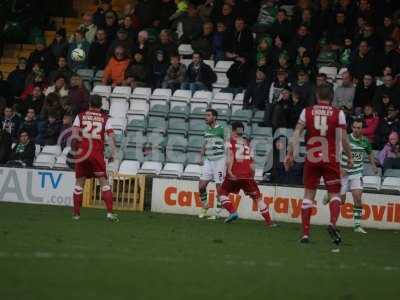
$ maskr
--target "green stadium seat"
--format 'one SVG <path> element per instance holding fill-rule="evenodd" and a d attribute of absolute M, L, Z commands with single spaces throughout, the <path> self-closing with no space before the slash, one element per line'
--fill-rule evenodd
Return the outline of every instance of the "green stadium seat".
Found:
<path fill-rule="evenodd" d="M 165 156 L 163 151 L 159 149 L 155 148 L 152 148 L 150 152 L 146 155 L 144 155 L 144 157 L 143 161 L 148 161 L 159 162 L 163 163 L 165 160 Z"/>
<path fill-rule="evenodd" d="M 142 162 L 144 159 L 143 151 L 142 147 L 129 147 L 124 150 L 123 158 L 126 160 L 129 160 L 138 161 Z"/>
<path fill-rule="evenodd" d="M 253 138 L 257 138 L 272 137 L 272 128 L 270 127 L 262 127 L 257 124 L 258 123 L 253 123 L 252 128 L 252 132 L 251 134 Z"/>
<path fill-rule="evenodd" d="M 197 106 L 192 109 L 191 110 L 189 117 L 191 119 L 200 119 L 204 120 L 206 112 L 207 107 L 206 106 L 202 106 L 202 107 Z"/>
<path fill-rule="evenodd" d="M 184 119 L 178 118 L 170 118 L 168 121 L 168 134 L 179 134 L 186 135 L 187 133 L 188 125 Z"/>
<path fill-rule="evenodd" d="M 190 119 L 189 122 L 189 135 L 203 135 L 204 133 L 207 129 L 207 125 L 203 119 Z"/>
<path fill-rule="evenodd" d="M 168 114 L 169 110 L 168 105 L 166 104 L 156 104 L 151 106 L 149 112 L 149 116 L 161 117 L 166 118 Z"/>
<path fill-rule="evenodd" d="M 133 119 L 128 123 L 127 128 L 126 128 L 128 132 L 131 131 L 138 131 L 145 132 L 146 128 L 146 121 L 143 119 Z"/>
<path fill-rule="evenodd" d="M 255 123 L 259 123 L 264 122 L 264 119 L 265 111 L 261 110 L 256 110 L 252 119 L 252 123 L 254 124 Z"/>
<path fill-rule="evenodd" d="M 239 121 L 243 122 L 250 123 L 252 118 L 253 113 L 252 110 L 246 109 L 239 109 L 235 111 L 232 114 L 231 119 L 230 117 L 231 122 L 234 121 Z"/>
<path fill-rule="evenodd" d="M 177 134 L 169 134 L 167 140 L 166 148 L 169 149 L 177 150 L 182 151 L 186 151 L 186 150 L 188 143 L 187 139 L 183 136 L 185 135 Z"/>
<path fill-rule="evenodd" d="M 147 138 L 146 145 L 151 146 L 149 147 L 161 149 L 165 147 L 166 141 L 166 140 L 162 134 L 161 133 L 153 132 L 154 133 L 149 133 L 147 134 Z"/>
<path fill-rule="evenodd" d="M 216 109 L 217 113 L 218 113 L 217 120 L 222 121 L 224 121 L 229 122 L 231 115 L 231 110 L 228 108 L 220 108 Z"/>
<path fill-rule="evenodd" d="M 187 163 L 190 164 L 199 164 L 201 156 L 200 152 L 194 152 L 188 151 L 186 157 L 187 155 Z"/>
<path fill-rule="evenodd" d="M 180 104 L 178 105 L 173 105 L 169 113 L 169 118 L 180 118 L 187 119 L 189 115 L 189 109 L 187 105 L 186 104 L 184 105 Z"/>
<path fill-rule="evenodd" d="M 148 119 L 147 131 L 150 132 L 157 132 L 165 134 L 166 133 L 167 125 L 165 118 L 161 117 L 150 116 Z"/>
<path fill-rule="evenodd" d="M 125 143 L 126 147 L 135 147 L 139 146 L 141 147 L 147 142 L 147 138 L 146 137 L 142 132 L 138 131 L 136 132 L 128 132 L 126 139 L 125 138 L 126 142 Z"/>
<path fill-rule="evenodd" d="M 178 163 L 185 164 L 187 159 L 186 154 L 185 152 L 171 149 L 167 149 L 166 152 L 166 162 L 173 163 Z"/>
<path fill-rule="evenodd" d="M 193 152 L 201 151 L 203 147 L 204 141 L 204 137 L 199 135 L 189 135 L 188 142 L 187 151 L 195 151 Z"/>

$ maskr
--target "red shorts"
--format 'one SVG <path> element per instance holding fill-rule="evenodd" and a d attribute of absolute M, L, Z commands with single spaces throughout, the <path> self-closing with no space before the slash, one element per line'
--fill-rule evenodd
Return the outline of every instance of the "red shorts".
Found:
<path fill-rule="evenodd" d="M 98 178 L 103 177 L 107 178 L 106 166 L 104 157 L 103 153 L 99 152 L 93 152 L 89 157 L 82 161 L 79 161 L 75 163 L 75 168 L 76 178 L 91 178 L 96 177 Z"/>
<path fill-rule="evenodd" d="M 333 194 L 340 193 L 341 188 L 341 184 L 340 163 L 311 163 L 306 160 L 304 167 L 303 177 L 304 183 L 306 189 L 316 190 L 319 186 L 321 177 L 323 177 L 324 182 L 326 186 L 327 191 Z"/>
<path fill-rule="evenodd" d="M 232 180 L 228 178 L 225 178 L 221 186 L 220 191 L 221 196 L 229 196 L 229 194 L 237 194 L 242 190 L 244 191 L 246 195 L 250 196 L 253 200 L 261 198 L 261 194 L 257 184 L 255 180 L 253 179 L 242 179 Z"/>

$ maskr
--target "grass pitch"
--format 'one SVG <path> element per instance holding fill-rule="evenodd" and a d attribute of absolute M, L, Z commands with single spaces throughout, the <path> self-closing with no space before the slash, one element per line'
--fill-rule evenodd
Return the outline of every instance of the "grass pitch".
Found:
<path fill-rule="evenodd" d="M 147 213 L 120 213 L 120 223 L 105 222 L 103 210 L 83 209 L 81 221 L 71 221 L 71 208 L 0 203 L 0 300 L 95 299 L 283 299 L 398 299 L 400 292 L 400 232 L 369 230 L 366 236 L 353 233 L 351 229 L 343 229 L 344 242 L 339 253 L 332 253 L 332 247 L 325 227 L 313 227 L 312 234 L 313 242 L 308 245 L 298 244 L 299 224 L 284 224 L 278 229 L 265 229 L 261 222 L 241 221 L 228 225 L 218 221 L 200 220 L 194 217 L 166 215 Z"/>

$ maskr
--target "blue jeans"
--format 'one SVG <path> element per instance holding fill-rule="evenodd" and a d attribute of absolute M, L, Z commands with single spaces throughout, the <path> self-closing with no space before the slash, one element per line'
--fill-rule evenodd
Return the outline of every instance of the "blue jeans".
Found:
<path fill-rule="evenodd" d="M 191 90 L 191 91 L 193 95 L 196 91 L 203 90 L 208 90 L 206 86 L 203 83 L 199 82 L 192 82 L 194 83 L 187 82 L 183 82 L 181 85 L 181 89 L 186 90 Z"/>

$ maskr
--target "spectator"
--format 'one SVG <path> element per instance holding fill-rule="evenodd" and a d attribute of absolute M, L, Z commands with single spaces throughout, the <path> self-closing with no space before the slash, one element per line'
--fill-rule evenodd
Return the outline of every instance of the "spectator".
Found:
<path fill-rule="evenodd" d="M 7 104 L 12 105 L 12 102 L 14 102 L 14 97 L 12 97 L 10 89 L 10 85 L 8 81 L 4 79 L 3 74 L 0 70 L 0 101 Z"/>
<path fill-rule="evenodd" d="M 120 28 L 117 32 L 117 36 L 116 38 L 111 44 L 109 51 L 109 57 L 111 57 L 115 51 L 116 47 L 120 46 L 124 48 L 129 54 L 134 48 L 134 44 L 133 39 L 129 36 L 127 31 L 123 28 Z"/>
<path fill-rule="evenodd" d="M 271 122 L 273 128 L 292 128 L 291 119 L 292 101 L 291 96 L 291 92 L 288 86 L 281 88 L 280 95 L 278 101 L 273 105 L 272 110 L 272 118 Z"/>
<path fill-rule="evenodd" d="M 203 28 L 202 35 L 200 36 L 196 39 L 192 41 L 192 46 L 194 51 L 197 52 L 201 53 L 203 58 L 206 59 L 210 59 L 212 55 L 213 50 L 212 49 L 213 35 L 214 27 L 212 22 L 206 22 L 203 24 Z"/>
<path fill-rule="evenodd" d="M 388 114 L 389 107 L 393 104 L 392 101 L 388 95 L 384 94 L 383 94 L 381 99 L 377 101 L 378 102 L 374 104 L 375 110 L 376 110 L 378 115 L 381 119 L 387 116 Z"/>
<path fill-rule="evenodd" d="M 153 89 L 158 88 L 160 88 L 165 77 L 169 66 L 168 62 L 165 58 L 163 51 L 159 50 L 157 53 L 156 57 L 156 61 L 151 65 L 152 69 L 152 72 L 150 78 L 152 82 L 152 87 Z"/>
<path fill-rule="evenodd" d="M 378 34 L 382 40 L 387 40 L 392 38 L 393 36 L 393 34 L 394 30 L 395 32 L 396 26 L 394 23 L 392 16 L 388 15 L 387 14 L 384 18 L 383 22 L 383 26 L 381 26 L 378 30 Z"/>
<path fill-rule="evenodd" d="M 66 38 L 66 32 L 64 28 L 60 28 L 60 29 L 56 31 L 56 33 L 55 37 L 53 41 L 50 45 L 49 48 L 54 58 L 57 59 L 62 56 L 62 57 L 66 57 L 68 52 L 68 42 Z"/>
<path fill-rule="evenodd" d="M 60 104 L 60 97 L 58 94 L 54 93 L 50 93 L 45 99 L 40 115 L 41 122 L 42 121 L 46 121 L 48 118 L 50 113 L 57 114 L 57 119 L 61 118 L 62 108 Z"/>
<path fill-rule="evenodd" d="M 138 24 L 133 24 L 133 17 L 128 15 L 122 19 L 121 28 L 125 30 L 127 33 L 127 35 L 128 39 L 132 40 L 132 41 L 137 39 L 137 37 L 138 31 L 137 33 Z M 126 4 L 129 5 L 131 4 Z"/>
<path fill-rule="evenodd" d="M 271 45 L 272 41 L 269 37 L 265 37 L 260 39 L 257 48 L 256 58 L 257 66 L 260 67 L 267 68 L 272 65 L 272 56 L 270 55 L 271 49 Z"/>
<path fill-rule="evenodd" d="M 15 97 L 20 96 L 24 90 L 25 89 L 25 85 L 28 74 L 27 65 L 27 60 L 24 58 L 18 58 L 18 63 L 15 69 L 8 75 L 7 80 L 10 86 L 10 91 L 12 96 Z"/>
<path fill-rule="evenodd" d="M 121 85 L 124 80 L 125 72 L 129 64 L 129 59 L 127 58 L 126 51 L 123 47 L 117 47 L 115 50 L 114 55 L 109 61 L 104 71 L 103 77 L 102 84 L 106 85 L 111 84 L 114 86 Z"/>
<path fill-rule="evenodd" d="M 62 76 L 68 81 L 69 81 L 73 73 L 73 72 L 68 66 L 66 57 L 62 56 L 61 55 L 58 59 L 57 66 L 58 64 L 58 69 L 52 71 L 49 76 L 49 82 L 52 84 L 54 84 L 55 80 L 58 76 Z"/>
<path fill-rule="evenodd" d="M 67 113 L 63 115 L 62 124 L 60 135 L 58 139 L 58 143 L 59 143 L 62 149 L 63 149 L 67 146 L 68 146 L 69 141 L 72 134 L 73 116 L 73 115 Z"/>
<path fill-rule="evenodd" d="M 374 53 L 370 49 L 367 41 L 361 41 L 356 52 L 352 58 L 349 70 L 354 76 L 357 80 L 361 80 L 365 74 L 370 74 L 374 76 L 377 74 L 376 70 L 375 57 Z"/>
<path fill-rule="evenodd" d="M 400 73 L 400 55 L 396 48 L 397 48 L 395 43 L 393 39 L 386 39 L 384 43 L 384 50 L 378 58 L 378 70 L 383 70 L 386 66 L 390 67 L 392 71 L 395 75 Z"/>
<path fill-rule="evenodd" d="M 379 153 L 378 155 L 378 159 L 380 164 L 384 169 L 384 170 L 389 169 L 400 169 L 400 153 L 399 136 L 397 132 L 392 132 L 389 136 L 389 140 L 384 147 Z"/>
<path fill-rule="evenodd" d="M 88 41 L 86 41 L 85 36 L 85 32 L 82 31 L 78 29 L 75 32 L 73 41 L 69 43 L 68 52 L 68 63 L 71 68 L 73 71 L 77 71 L 79 69 L 84 69 L 88 67 L 88 58 L 90 45 Z M 76 59 L 72 56 L 72 52 L 77 49 L 81 49 L 83 51 L 84 55 L 83 59 Z"/>
<path fill-rule="evenodd" d="M 346 114 L 351 114 L 353 106 L 355 94 L 355 87 L 354 87 L 352 75 L 348 72 L 344 72 L 342 75 L 342 84 L 337 87 L 334 92 L 334 96 L 333 98 L 332 105 L 343 110 Z"/>
<path fill-rule="evenodd" d="M 25 101 L 19 101 L 18 105 L 17 106 L 17 111 L 23 116 L 27 114 L 28 110 L 28 109 L 32 108 L 35 112 L 35 115 L 39 115 L 43 106 L 44 98 L 42 87 L 39 85 L 35 85 L 33 89 L 32 94 L 27 97 Z"/>
<path fill-rule="evenodd" d="M 105 68 L 107 60 L 107 55 L 109 47 L 109 42 L 107 41 L 107 37 L 106 33 L 103 29 L 99 29 L 96 34 L 96 40 L 90 45 L 88 63 L 89 68 L 94 69 L 95 71 L 99 70 L 103 70 Z"/>
<path fill-rule="evenodd" d="M 10 134 L 5 130 L 2 128 L 0 128 L 0 165 L 2 165 L 6 163 L 11 153 L 11 150 L 12 142 Z"/>
<path fill-rule="evenodd" d="M 115 13 L 115 12 L 110 11 L 105 14 L 105 24 L 102 28 L 105 30 L 107 38 L 105 39 L 110 42 L 115 40 L 118 29 L 118 26 L 117 17 Z"/>
<path fill-rule="evenodd" d="M 305 71 L 301 70 L 297 73 L 297 80 L 293 85 L 293 90 L 297 95 L 300 99 L 298 100 L 302 103 L 304 103 L 308 106 L 314 105 L 316 103 L 314 93 L 314 89 L 310 81 L 309 82 L 309 77 L 307 73 Z"/>
<path fill-rule="evenodd" d="M 274 39 L 274 43 L 271 50 L 271 57 L 274 68 L 277 68 L 279 65 L 279 59 L 283 53 L 288 53 L 286 46 L 281 36 L 277 35 Z"/>
<path fill-rule="evenodd" d="M 260 5 L 259 12 L 256 24 L 254 25 L 253 30 L 254 32 L 259 34 L 268 32 L 272 27 L 276 19 L 276 17 L 278 13 L 278 8 L 274 0 L 262 0 Z"/>
<path fill-rule="evenodd" d="M 323 73 L 318 73 L 316 79 L 316 87 L 325 86 L 323 85 L 328 85 L 332 87 L 332 84 L 327 81 L 327 75 Z"/>
<path fill-rule="evenodd" d="M 75 75 L 71 77 L 69 93 L 69 96 L 71 104 L 72 114 L 76 115 L 88 109 L 89 103 L 89 92 L 85 87 L 84 85 L 81 77 L 77 75 Z"/>
<path fill-rule="evenodd" d="M 309 80 L 314 81 L 317 73 L 317 70 L 315 65 L 310 55 L 306 52 L 304 52 L 301 57 L 300 60 L 300 64 L 298 64 L 297 68 L 298 72 L 300 71 L 304 71 L 307 75 L 309 79 Z"/>
<path fill-rule="evenodd" d="M 348 36 L 344 38 L 344 45 L 339 52 L 339 64 L 340 62 L 342 68 L 350 68 L 352 58 L 354 57 L 353 42 L 351 38 L 351 37 Z"/>
<path fill-rule="evenodd" d="M 251 77 L 252 66 L 249 63 L 245 57 L 237 57 L 232 65 L 231 65 L 226 74 L 229 80 L 229 88 L 235 95 L 245 89 L 249 82 Z"/>
<path fill-rule="evenodd" d="M 374 104 L 378 104 L 383 95 L 387 95 L 393 102 L 397 107 L 400 103 L 400 90 L 393 76 L 388 74 L 388 75 L 384 76 L 383 81 L 383 85 L 377 87 L 374 97 L 374 101 L 373 99 Z"/>
<path fill-rule="evenodd" d="M 180 88 L 180 87 L 184 81 L 186 72 L 186 69 L 185 65 L 180 62 L 180 58 L 179 54 L 173 54 L 170 59 L 171 64 L 170 65 L 167 71 L 166 76 L 162 85 L 164 89 L 165 88 L 169 88 L 175 91 L 175 90 Z"/>
<path fill-rule="evenodd" d="M 185 75 L 185 82 L 182 82 L 181 89 L 187 90 L 191 90 L 193 94 L 196 90 L 211 90 L 213 84 L 217 79 L 216 75 L 210 66 L 209 66 L 202 61 L 201 54 L 195 52 L 192 56 L 192 63 L 189 65 Z"/>
<path fill-rule="evenodd" d="M 198 14 L 198 12 L 194 4 L 188 4 L 187 12 L 176 20 L 182 24 L 182 35 L 180 38 L 181 43 L 190 43 L 201 35 L 202 29 L 202 21 Z"/>
<path fill-rule="evenodd" d="M 375 81 L 373 76 L 369 74 L 365 74 L 362 81 L 359 81 L 356 86 L 356 89 L 354 99 L 354 110 L 356 115 L 358 115 L 366 104 L 372 104 L 374 95 L 375 94 L 376 86 Z"/>
<path fill-rule="evenodd" d="M 17 140 L 17 136 L 20 125 L 20 118 L 15 113 L 13 108 L 11 107 L 6 107 L 4 110 L 4 114 L 0 119 L 1 128 L 8 132 L 10 134 L 13 141 Z"/>
<path fill-rule="evenodd" d="M 14 146 L 6 166 L 21 167 L 32 167 L 35 156 L 35 144 L 30 139 L 28 131 L 21 130 L 19 134 L 19 138 L 18 143 Z"/>
<path fill-rule="evenodd" d="M 215 6 L 213 10 L 213 11 L 218 11 L 219 14 L 219 16 L 215 16 L 213 17 L 214 21 L 214 23 L 218 21 L 223 23 L 225 26 L 225 27 L 230 29 L 234 27 L 235 19 L 235 15 L 233 11 L 233 9 L 231 5 L 227 3 L 225 3 L 220 7 L 219 12 L 218 10 Z"/>
<path fill-rule="evenodd" d="M 363 109 L 364 115 L 363 122 L 364 120 L 364 125 L 362 131 L 363 136 L 365 136 L 368 140 L 371 145 L 375 145 L 375 134 L 376 130 L 378 127 L 379 123 L 379 119 L 378 115 L 374 112 L 373 106 L 369 103 L 365 104 Z"/>
<path fill-rule="evenodd" d="M 36 119 L 36 117 L 35 110 L 32 108 L 28 108 L 26 115 L 22 122 L 19 130 L 28 132 L 30 139 L 34 142 L 38 134 L 38 123 Z"/>
<path fill-rule="evenodd" d="M 303 110 L 307 105 L 302 99 L 298 93 L 294 90 L 292 93 L 292 101 L 291 110 L 289 114 L 289 118 L 288 123 L 290 128 L 295 128 L 298 122 L 300 115 Z"/>
<path fill-rule="evenodd" d="M 377 149 L 382 149 L 385 144 L 387 143 L 388 139 L 390 133 L 394 131 L 398 133 L 400 133 L 400 121 L 398 117 L 398 108 L 391 104 L 388 109 L 388 115 L 380 121 L 378 128 L 375 135 L 376 137 L 376 141 Z"/>
<path fill-rule="evenodd" d="M 92 43 L 95 39 L 97 28 L 97 27 L 93 22 L 93 17 L 92 13 L 88 12 L 86 12 L 83 16 L 83 23 L 77 28 L 81 31 L 84 32 L 85 36 L 85 40 L 89 43 Z"/>
<path fill-rule="evenodd" d="M 282 9 L 279 9 L 277 13 L 276 19 L 272 26 L 271 31 L 275 38 L 279 36 L 282 41 L 289 42 L 292 36 L 292 26 L 289 20 L 288 21 L 286 10 Z"/>
<path fill-rule="evenodd" d="M 116 20 L 117 18 L 117 13 L 112 9 L 112 5 L 111 4 L 112 0 L 99 0 L 99 5 L 96 10 L 93 16 L 93 20 L 95 25 L 99 28 L 106 26 L 107 22 L 107 14 L 113 16 Z"/>
<path fill-rule="evenodd" d="M 159 41 L 157 41 L 151 45 L 150 49 L 151 55 L 151 61 L 155 61 L 156 57 L 158 51 L 163 51 L 165 60 L 169 61 L 172 55 L 173 55 L 178 52 L 178 48 L 176 44 L 173 39 L 170 31 L 166 29 L 165 29 L 160 32 L 159 37 Z"/>
<path fill-rule="evenodd" d="M 158 28 L 170 28 L 171 23 L 170 18 L 173 15 L 177 8 L 177 6 L 173 0 L 162 0 L 159 4 L 158 13 L 156 17 L 156 23 L 158 23 Z"/>
<path fill-rule="evenodd" d="M 253 42 L 254 44 L 253 37 L 251 31 L 247 27 L 244 18 L 238 17 L 235 21 L 234 31 L 231 34 L 226 40 L 224 47 L 225 51 L 225 55 L 227 59 L 232 60 L 238 56 L 247 58 L 247 60 L 251 61 L 251 57 L 253 52 Z"/>
<path fill-rule="evenodd" d="M 43 145 L 56 145 L 58 141 L 58 138 L 61 132 L 61 124 L 58 118 L 59 114 L 58 114 L 54 112 L 50 112 L 48 116 L 47 120 L 42 129 L 41 135 L 42 139 Z"/>
<path fill-rule="evenodd" d="M 342 11 L 337 11 L 336 13 L 335 20 L 331 26 L 331 28 L 328 32 L 328 41 L 330 44 L 331 49 L 336 50 L 343 46 L 343 42 L 344 42 L 346 37 L 350 34 L 350 29 L 347 27 L 348 25 L 346 21 L 346 17 L 344 12 Z"/>
<path fill-rule="evenodd" d="M 136 54 L 135 52 L 133 59 L 127 68 L 125 72 L 125 78 L 124 85 L 127 85 L 132 87 L 133 89 L 137 87 L 143 87 L 147 85 L 150 80 L 150 70 L 148 66 L 146 64 L 144 60 L 144 57 L 141 52 L 137 52 Z"/>
<path fill-rule="evenodd" d="M 149 35 L 148 37 L 148 32 L 143 30 L 139 32 L 137 42 L 134 47 L 132 53 L 136 53 L 140 52 L 144 58 L 144 61 L 147 63 L 149 60 L 149 45 L 148 41 Z"/>
<path fill-rule="evenodd" d="M 157 2 L 153 0 L 140 0 L 136 2 L 135 10 L 135 14 L 138 19 L 140 24 L 141 24 L 141 28 L 145 28 L 150 27 L 155 19 L 156 15 L 156 13 L 158 10 L 157 6 Z"/>
<path fill-rule="evenodd" d="M 226 44 L 227 34 L 226 25 L 221 21 L 217 23 L 217 30 L 214 34 L 212 38 L 212 45 L 213 57 L 214 61 L 216 61 L 223 60 L 225 56 L 224 47 L 225 42 Z"/>
<path fill-rule="evenodd" d="M 271 104 L 275 104 L 278 100 L 281 94 L 282 89 L 288 87 L 286 86 L 290 86 L 290 84 L 288 80 L 288 75 L 285 69 L 278 69 L 276 75 L 276 76 L 270 87 L 269 92 L 268 102 Z"/>
<path fill-rule="evenodd" d="M 28 61 L 28 69 L 30 70 L 33 68 L 34 64 L 39 64 L 42 66 L 46 76 L 47 76 L 54 67 L 56 65 L 54 56 L 52 54 L 50 50 L 46 48 L 45 41 L 41 39 L 37 39 L 36 42 L 36 47 L 34 51 L 30 54 Z"/>
<path fill-rule="evenodd" d="M 316 1 L 318 2 L 317 9 L 315 15 L 316 29 L 318 33 L 317 34 L 317 38 L 325 37 L 331 26 L 332 20 L 334 19 L 335 15 L 332 8 L 332 5 L 331 1 L 327 0 L 319 0 L 321 1 Z"/>
<path fill-rule="evenodd" d="M 297 57 L 299 52 L 307 52 L 311 54 L 309 55 L 314 55 L 314 42 L 312 37 L 307 26 L 303 24 L 298 27 L 296 34 L 290 45 L 290 57 L 295 58 Z"/>
<path fill-rule="evenodd" d="M 243 104 L 243 108 L 248 109 L 253 109 L 255 108 L 260 110 L 269 109 L 271 108 L 268 105 L 266 108 L 266 100 L 268 99 L 269 83 L 266 78 L 266 74 L 260 69 L 257 69 L 255 79 L 251 81 L 248 85 L 244 94 Z"/>
<path fill-rule="evenodd" d="M 24 92 L 25 92 L 29 85 L 45 81 L 45 76 L 44 71 L 40 63 L 34 63 L 31 70 L 26 77 L 25 88 Z"/>
<path fill-rule="evenodd" d="M 66 85 L 66 80 L 64 76 L 62 75 L 58 75 L 55 79 L 54 83 L 53 85 L 48 87 L 45 92 L 45 96 L 49 95 L 51 93 L 55 93 L 61 97 L 67 96 L 68 94 L 68 89 Z"/>

